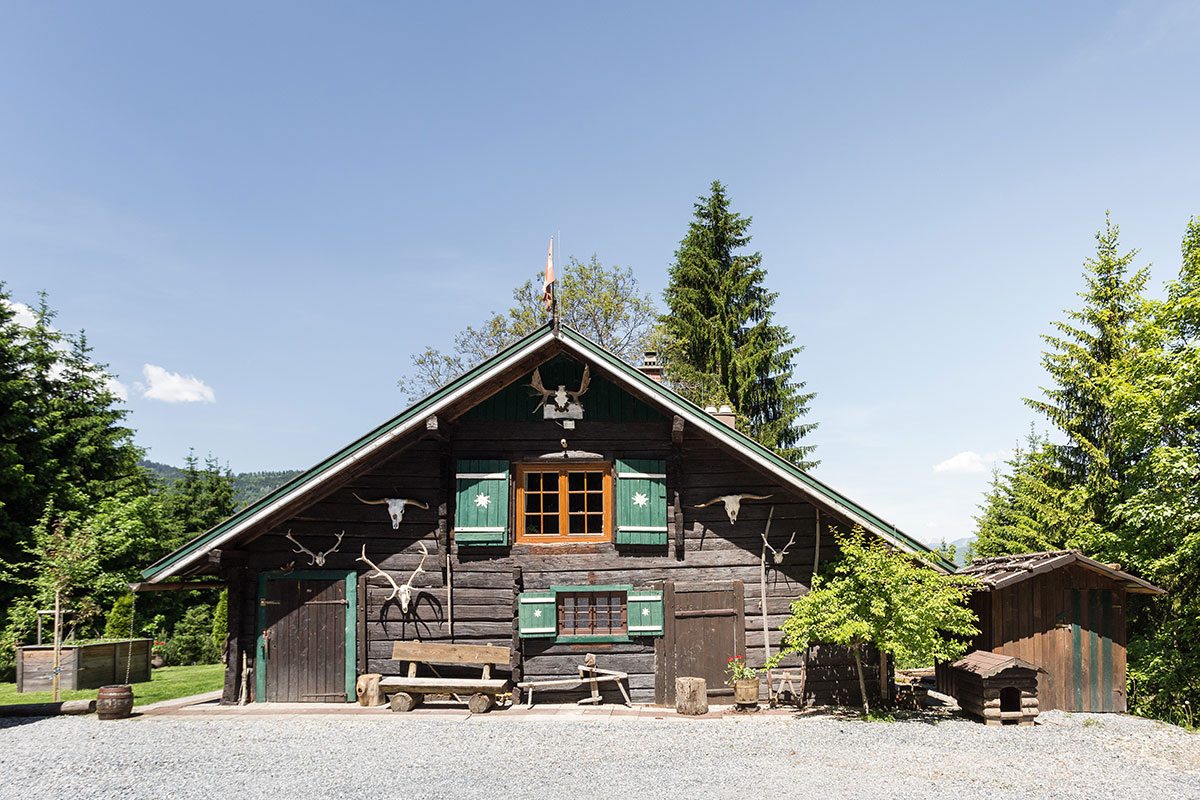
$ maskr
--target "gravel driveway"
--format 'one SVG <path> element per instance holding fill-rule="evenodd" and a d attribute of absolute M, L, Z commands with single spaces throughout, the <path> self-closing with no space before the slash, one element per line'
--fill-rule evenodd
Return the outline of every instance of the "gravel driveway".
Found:
<path fill-rule="evenodd" d="M 869 723 L 833 717 L 729 717 L 714 719 L 640 719 L 563 716 L 505 718 L 501 712 L 478 718 L 379 715 L 230 718 L 147 717 L 120 723 L 100 723 L 93 718 L 66 717 L 35 721 L 0 720 L 0 798 L 37 798 L 355 798 L 359 800 L 457 798 L 563 797 L 594 800 L 640 796 L 702 798 L 790 796 L 812 798 L 986 798 L 1007 797 L 1104 798 L 1200 798 L 1200 735 L 1134 717 L 1051 714 L 1038 727 L 997 729 L 958 719 Z"/>

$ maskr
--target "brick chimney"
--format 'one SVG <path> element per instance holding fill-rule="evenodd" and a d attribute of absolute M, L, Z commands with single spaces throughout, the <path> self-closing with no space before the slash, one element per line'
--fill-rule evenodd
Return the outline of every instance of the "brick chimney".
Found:
<path fill-rule="evenodd" d="M 703 409 L 709 414 L 722 423 L 731 428 L 736 429 L 736 415 L 733 409 L 728 405 L 723 404 L 719 408 L 711 405 Z"/>
<path fill-rule="evenodd" d="M 658 359 L 658 355 L 656 351 L 644 351 L 642 364 L 638 366 L 639 371 L 657 382 L 662 383 L 663 370 Z"/>

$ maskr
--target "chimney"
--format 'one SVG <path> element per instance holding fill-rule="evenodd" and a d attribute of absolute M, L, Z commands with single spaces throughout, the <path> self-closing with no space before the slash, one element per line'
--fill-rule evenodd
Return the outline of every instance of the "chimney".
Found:
<path fill-rule="evenodd" d="M 656 382 L 661 383 L 662 381 L 663 370 L 658 360 L 658 355 L 656 351 L 644 351 L 642 364 L 638 368 L 642 373 Z"/>
<path fill-rule="evenodd" d="M 723 404 L 719 408 L 711 405 L 706 407 L 704 410 L 720 422 L 731 428 L 736 429 L 736 415 L 733 409 L 728 405 Z"/>

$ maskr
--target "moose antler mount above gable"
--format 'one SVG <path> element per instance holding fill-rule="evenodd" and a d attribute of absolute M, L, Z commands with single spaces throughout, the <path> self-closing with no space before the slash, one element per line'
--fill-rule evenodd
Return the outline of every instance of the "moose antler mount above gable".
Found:
<path fill-rule="evenodd" d="M 585 364 L 578 390 L 570 391 L 565 385 L 560 385 L 554 390 L 545 388 L 539 367 L 535 369 L 529 385 L 541 398 L 533 413 L 537 413 L 538 409 L 542 410 L 544 419 L 582 419 L 584 409 L 580 399 L 588 390 L 590 383 L 590 366 Z"/>

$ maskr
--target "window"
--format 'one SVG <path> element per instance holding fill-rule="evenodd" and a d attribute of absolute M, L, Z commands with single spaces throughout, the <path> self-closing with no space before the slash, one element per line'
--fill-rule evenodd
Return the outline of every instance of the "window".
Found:
<path fill-rule="evenodd" d="M 626 592 L 579 592 L 561 593 L 557 594 L 558 635 L 565 636 L 621 635 L 627 633 L 626 620 Z"/>
<path fill-rule="evenodd" d="M 612 536 L 612 477 L 610 464 L 596 463 L 556 467 L 540 465 L 518 466 L 517 513 L 517 540 L 525 543 L 574 541 L 585 542 L 608 541 Z"/>

